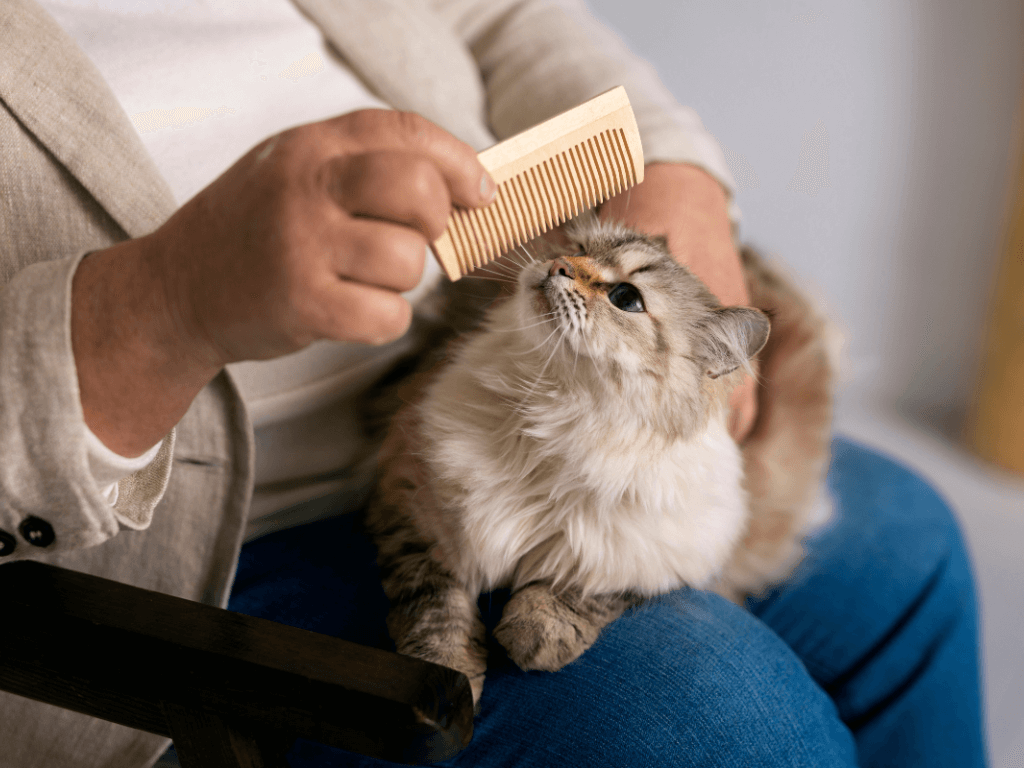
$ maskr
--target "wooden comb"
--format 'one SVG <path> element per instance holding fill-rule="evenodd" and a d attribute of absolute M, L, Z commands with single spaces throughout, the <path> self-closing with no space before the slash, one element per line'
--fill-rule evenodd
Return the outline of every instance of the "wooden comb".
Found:
<path fill-rule="evenodd" d="M 497 186 L 497 198 L 485 208 L 455 209 L 442 236 L 433 243 L 433 251 L 449 278 L 453 281 L 580 213 L 644 180 L 643 154 L 638 129 L 625 89 L 621 85 L 479 153 L 480 163 L 489 171 Z"/>

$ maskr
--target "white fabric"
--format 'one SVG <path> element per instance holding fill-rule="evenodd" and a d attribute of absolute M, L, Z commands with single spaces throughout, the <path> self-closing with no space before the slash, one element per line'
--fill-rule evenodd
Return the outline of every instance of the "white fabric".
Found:
<path fill-rule="evenodd" d="M 43 5 L 79 44 L 105 77 L 180 204 L 207 185 L 256 143 L 288 127 L 364 108 L 384 108 L 325 43 L 321 32 L 287 0 L 197 0 L 177 3 L 164 0 L 44 0 Z M 362 482 L 343 471 L 362 457 L 363 439 L 350 402 L 408 348 L 402 341 L 379 348 L 325 341 L 276 360 L 229 365 L 255 427 L 257 451 L 256 489 L 250 511 L 251 531 L 263 532 L 257 520 L 285 507 Z M 89 464 L 100 490 L 112 505 L 118 500 L 118 481 L 141 469 L 158 454 L 159 444 L 134 460 L 112 452 L 86 426 Z M 429 253 L 423 279 L 406 297 L 415 302 L 434 285 L 441 271 Z"/>
<path fill-rule="evenodd" d="M 42 4 L 77 42 L 101 72 L 139 132 L 144 143 L 180 203 L 192 197 L 254 145 L 286 128 L 362 108 L 385 107 L 350 73 L 326 43 L 320 31 L 287 0 L 44 0 Z"/>
<path fill-rule="evenodd" d="M 115 505 L 118 498 L 118 481 L 144 468 L 156 458 L 162 443 L 158 443 L 140 456 L 132 458 L 123 456 L 109 449 L 86 424 L 85 431 L 89 468 L 102 493 L 111 505 Z"/>

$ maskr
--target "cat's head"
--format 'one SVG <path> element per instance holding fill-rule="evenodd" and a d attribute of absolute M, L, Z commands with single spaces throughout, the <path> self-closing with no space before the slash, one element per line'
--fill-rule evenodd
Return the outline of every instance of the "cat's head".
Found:
<path fill-rule="evenodd" d="M 749 366 L 750 359 L 765 345 L 769 331 L 768 318 L 758 310 L 739 307 L 723 308 L 702 282 L 670 256 L 664 239 L 642 235 L 623 226 L 601 222 L 590 214 L 566 226 L 567 248 L 528 266 L 519 275 L 519 288 L 512 302 L 521 325 L 549 358 L 553 373 L 561 369 L 569 376 L 580 374 L 580 366 L 588 367 L 628 395 L 686 401 L 689 410 L 707 409 L 708 382 Z"/>

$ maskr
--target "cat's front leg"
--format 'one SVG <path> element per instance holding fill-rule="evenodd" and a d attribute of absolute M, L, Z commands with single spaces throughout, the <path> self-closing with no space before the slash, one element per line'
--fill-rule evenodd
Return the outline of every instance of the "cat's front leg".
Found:
<path fill-rule="evenodd" d="M 460 671 L 469 679 L 475 704 L 479 701 L 484 683 L 487 653 L 485 640 L 486 632 L 480 618 L 475 598 L 453 577 L 425 555 L 419 564 L 410 563 L 407 555 L 403 566 L 417 572 L 418 579 L 384 579 L 385 590 L 392 603 L 386 623 L 398 653 L 412 656 Z"/>
<path fill-rule="evenodd" d="M 601 630 L 634 602 L 629 597 L 617 594 L 584 596 L 577 590 L 554 590 L 548 582 L 534 582 L 521 588 L 512 595 L 503 612 L 502 619 L 494 631 L 495 638 L 504 646 L 512 660 L 524 670 L 556 671 L 577 658 L 595 642 Z"/>

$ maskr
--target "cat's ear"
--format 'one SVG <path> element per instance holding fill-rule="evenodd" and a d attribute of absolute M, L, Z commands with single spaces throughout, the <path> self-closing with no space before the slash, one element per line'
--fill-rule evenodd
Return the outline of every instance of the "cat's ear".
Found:
<path fill-rule="evenodd" d="M 760 351 L 768 339 L 770 324 L 766 315 L 759 310 L 743 307 L 729 307 L 712 311 L 699 322 L 697 329 L 698 338 L 695 353 L 709 377 L 716 378 L 742 367 L 746 367 L 750 359 Z"/>

